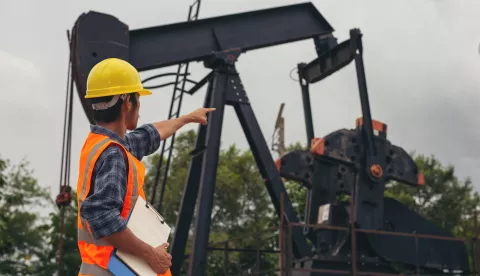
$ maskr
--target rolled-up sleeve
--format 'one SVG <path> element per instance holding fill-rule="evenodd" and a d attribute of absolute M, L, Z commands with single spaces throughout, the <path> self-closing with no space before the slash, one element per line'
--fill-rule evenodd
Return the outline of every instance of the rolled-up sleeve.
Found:
<path fill-rule="evenodd" d="M 81 217 L 87 220 L 93 235 L 97 239 L 122 231 L 126 228 L 126 221 L 120 216 L 126 191 L 128 174 L 127 169 L 127 163 L 124 152 L 116 145 L 112 144 L 104 150 L 97 161 L 94 168 L 92 180 L 93 190 L 89 191 L 89 195 L 83 203 L 80 210 Z"/>
<path fill-rule="evenodd" d="M 144 156 L 147 156 L 153 153 L 159 148 L 161 139 L 160 135 L 155 127 L 151 124 L 145 124 L 132 131 L 125 135 L 125 140 L 129 147 L 129 151 L 140 161 Z"/>

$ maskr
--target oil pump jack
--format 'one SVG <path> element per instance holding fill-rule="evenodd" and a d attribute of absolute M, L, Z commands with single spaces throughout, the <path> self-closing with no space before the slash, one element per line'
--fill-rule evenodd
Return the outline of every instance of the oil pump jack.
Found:
<path fill-rule="evenodd" d="M 361 270 L 388 273 L 401 273 L 415 272 L 427 275 L 437 275 L 444 274 L 466 275 L 469 270 L 468 253 L 465 245 L 462 241 L 448 240 L 454 236 L 412 211 L 395 199 L 384 197 L 385 185 L 390 181 L 395 181 L 416 187 L 424 185 L 424 178 L 413 159 L 402 148 L 391 143 L 387 138 L 387 125 L 372 119 L 369 103 L 363 59 L 362 33 L 357 29 L 351 29 L 349 39 L 339 44 L 334 36 L 327 35 L 316 41 L 318 57 L 308 64 L 298 63 L 298 71 L 302 93 L 309 151 L 291 151 L 276 162 L 282 177 L 300 182 L 312 192 L 306 223 L 333 226 L 348 226 L 352 224 L 362 232 L 358 233 L 333 231 L 324 229 L 308 231 L 307 236 L 313 243 L 316 257 L 310 260 L 296 263 L 296 267 L 349 270 L 351 261 L 361 263 Z M 321 138 L 315 138 L 309 91 L 309 85 L 318 82 L 351 63 L 355 62 L 361 104 L 362 116 L 356 120 L 355 129 L 342 129 L 331 133 Z M 410 236 L 402 236 L 401 233 L 414 233 L 424 235 L 444 237 L 448 239 L 416 239 Z M 356 243 L 357 256 L 361 259 L 352 260 L 351 243 Z M 377 230 L 401 234 L 397 236 L 379 234 Z M 313 272 L 293 275 L 318 275 Z"/>
<path fill-rule="evenodd" d="M 337 45 L 332 34 L 334 30 L 312 3 L 307 3 L 134 30 L 113 16 L 92 11 L 81 15 L 75 23 L 72 39 L 72 63 L 73 77 L 87 116 L 92 114 L 83 97 L 88 72 L 98 62 L 106 58 L 115 57 L 127 60 L 140 71 L 197 61 L 212 71 L 185 93 L 192 94 L 208 83 L 204 106 L 217 108 L 215 112 L 209 114 L 208 126 L 199 126 L 196 144 L 192 157 L 170 252 L 173 258 L 171 270 L 173 275 L 179 275 L 184 258 L 188 235 L 198 197 L 192 250 L 189 259 L 188 275 L 204 275 L 205 268 L 222 125 L 225 105 L 233 106 L 244 131 L 273 204 L 278 214 L 290 222 L 299 222 L 298 217 L 287 195 L 284 200 L 284 212 L 280 214 L 280 197 L 287 192 L 280 176 L 300 181 L 312 191 L 309 220 L 316 223 L 320 205 L 326 224 L 344 225 L 349 223 L 349 216 L 355 214 L 355 224 L 362 229 L 385 229 L 398 232 L 413 232 L 452 236 L 394 201 L 382 197 L 385 182 L 391 179 L 422 186 L 423 181 L 413 160 L 399 147 L 392 145 L 386 138 L 386 125 L 371 119 L 362 60 L 361 35 L 358 30 L 352 30 L 350 40 Z M 313 142 L 310 151 L 297 151 L 286 154 L 278 163 L 278 170 L 256 119 L 244 86 L 235 65 L 239 57 L 248 51 L 311 38 L 316 46 L 318 58 L 308 64 L 299 66 L 309 141 Z M 319 139 L 314 138 L 307 84 L 317 82 L 348 64 L 354 59 L 357 68 L 363 117 L 359 119 L 355 130 L 341 130 Z M 332 234 L 321 230 L 304 233 L 301 229 L 293 229 L 292 234 L 293 259 L 304 260 L 297 265 L 304 267 L 346 266 L 350 253 L 345 245 L 351 242 L 350 235 Z M 411 239 L 401 237 L 387 238 L 366 234 L 359 236 L 357 250 L 366 256 L 363 261 L 372 267 L 372 271 L 394 271 L 392 261 L 410 265 L 415 263 L 411 257 L 415 251 Z M 419 241 L 420 255 L 418 262 L 422 268 L 434 270 L 449 269 L 468 270 L 466 250 L 461 244 L 448 241 Z M 356 205 L 351 209 L 335 197 L 342 192 L 355 199 Z M 314 243 L 313 249 L 307 242 L 308 238 Z M 323 256 L 320 260 L 307 258 Z"/>

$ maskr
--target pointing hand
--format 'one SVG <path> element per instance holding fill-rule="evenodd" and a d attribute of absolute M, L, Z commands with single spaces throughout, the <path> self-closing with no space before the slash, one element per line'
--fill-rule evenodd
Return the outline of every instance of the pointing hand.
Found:
<path fill-rule="evenodd" d="M 206 125 L 207 123 L 207 113 L 209 113 L 216 110 L 216 108 L 199 108 L 194 111 L 188 114 L 188 121 L 194 123 L 201 123 L 202 125 Z"/>

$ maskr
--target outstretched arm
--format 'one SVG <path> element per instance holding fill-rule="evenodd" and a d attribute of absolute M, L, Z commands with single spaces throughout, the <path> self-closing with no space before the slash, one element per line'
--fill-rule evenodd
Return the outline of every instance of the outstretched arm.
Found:
<path fill-rule="evenodd" d="M 200 108 L 186 115 L 180 116 L 179 118 L 162 121 L 156 122 L 152 124 L 157 130 L 160 134 L 161 140 L 165 140 L 171 136 L 177 131 L 184 126 L 189 123 L 200 123 L 204 125 L 207 124 L 207 114 L 215 110 L 215 108 Z"/>
<path fill-rule="evenodd" d="M 175 119 L 166 120 L 144 125 L 125 135 L 125 140 L 129 146 L 129 150 L 138 160 L 142 160 L 142 158 L 155 152 L 160 147 L 160 141 L 168 138 L 185 125 L 189 123 L 200 123 L 205 125 L 207 122 L 207 113 L 214 111 L 216 108 L 199 108 L 199 109 Z"/>
<path fill-rule="evenodd" d="M 171 136 L 177 131 L 184 126 L 189 123 L 189 119 L 188 115 L 183 115 L 178 118 L 167 120 L 156 122 L 152 124 L 157 130 L 160 135 L 161 139 L 161 140 L 165 140 Z"/>

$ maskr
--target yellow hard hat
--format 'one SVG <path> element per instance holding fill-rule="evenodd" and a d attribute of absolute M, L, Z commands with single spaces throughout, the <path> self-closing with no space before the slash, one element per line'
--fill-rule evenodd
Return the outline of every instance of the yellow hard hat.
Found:
<path fill-rule="evenodd" d="M 138 71 L 129 63 L 123 60 L 116 58 L 108 58 L 96 64 L 91 70 L 88 76 L 87 83 L 87 89 L 85 98 L 93 98 L 117 95 L 132 93 L 136 92 L 141 96 L 153 94 L 151 92 L 143 87 Z"/>

